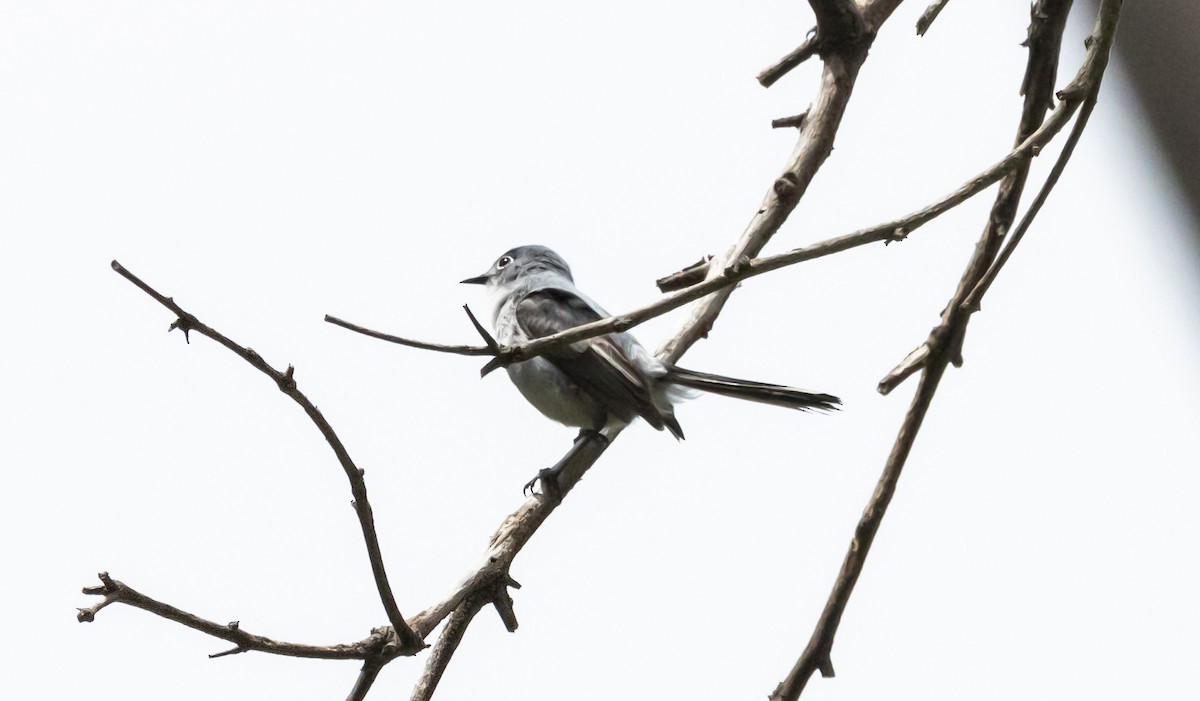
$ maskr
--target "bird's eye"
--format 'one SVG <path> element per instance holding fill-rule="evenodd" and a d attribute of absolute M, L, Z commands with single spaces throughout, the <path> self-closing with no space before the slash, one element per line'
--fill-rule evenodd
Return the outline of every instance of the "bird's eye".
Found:
<path fill-rule="evenodd" d="M 502 269 L 509 265 L 513 260 L 511 257 L 506 255 L 499 258 L 496 264 L 497 269 Z"/>

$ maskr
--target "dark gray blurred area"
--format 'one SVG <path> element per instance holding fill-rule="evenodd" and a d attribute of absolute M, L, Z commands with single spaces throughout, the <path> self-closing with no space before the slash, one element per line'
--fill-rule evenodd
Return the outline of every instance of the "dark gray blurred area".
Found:
<path fill-rule="evenodd" d="M 1200 166 L 1196 163 L 1200 154 L 1200 0 L 1127 0 L 1123 6 L 1116 44 L 1118 60 L 1128 72 L 1149 119 L 1151 129 L 1167 158 L 1190 205 L 1193 236 L 1200 242 L 1200 174 Z M 1093 10 L 1099 2 L 1092 0 Z"/>

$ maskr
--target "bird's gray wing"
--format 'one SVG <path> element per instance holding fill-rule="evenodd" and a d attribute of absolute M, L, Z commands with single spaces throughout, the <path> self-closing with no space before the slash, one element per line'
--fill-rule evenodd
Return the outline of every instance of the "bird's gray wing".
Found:
<path fill-rule="evenodd" d="M 652 400 L 650 381 L 609 336 L 601 336 L 552 350 L 543 356 L 592 397 L 600 402 L 611 415 L 630 422 L 636 414 L 660 431 L 664 426 L 664 416 Z M 545 288 L 528 294 L 517 305 L 515 311 L 518 324 L 529 338 L 539 338 L 603 318 L 590 304 L 570 291 L 557 288 Z"/>

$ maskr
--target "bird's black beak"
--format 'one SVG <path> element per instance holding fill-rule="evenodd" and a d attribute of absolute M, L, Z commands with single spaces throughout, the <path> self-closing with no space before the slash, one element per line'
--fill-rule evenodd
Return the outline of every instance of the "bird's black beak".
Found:
<path fill-rule="evenodd" d="M 466 279 L 460 281 L 460 284 L 486 284 L 489 278 L 490 277 L 486 274 Z"/>

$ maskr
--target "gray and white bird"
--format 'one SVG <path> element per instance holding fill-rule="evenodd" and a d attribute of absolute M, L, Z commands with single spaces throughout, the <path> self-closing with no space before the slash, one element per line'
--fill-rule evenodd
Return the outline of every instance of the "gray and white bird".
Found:
<path fill-rule="evenodd" d="M 666 429 L 679 440 L 685 437 L 674 412 L 674 405 L 694 390 L 801 410 L 834 410 L 841 403 L 837 397 L 779 385 L 742 380 L 684 369 L 652 356 L 629 332 L 613 332 L 567 345 L 529 360 L 507 365 L 508 376 L 525 398 L 544 415 L 560 423 L 597 433 L 606 427 L 627 424 L 640 417 L 657 430 Z M 602 307 L 576 288 L 568 265 L 557 253 L 543 246 L 530 245 L 513 248 L 499 257 L 486 273 L 461 282 L 485 285 L 492 306 L 492 321 L 498 343 L 511 345 L 546 336 L 610 316 Z"/>

